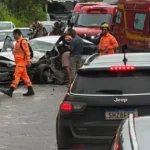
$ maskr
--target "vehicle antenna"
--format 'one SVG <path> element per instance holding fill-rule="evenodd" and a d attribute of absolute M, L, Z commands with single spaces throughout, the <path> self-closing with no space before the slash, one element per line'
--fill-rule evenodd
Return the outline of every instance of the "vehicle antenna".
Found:
<path fill-rule="evenodd" d="M 124 45 L 122 48 L 122 50 L 124 54 L 124 56 L 123 60 L 125 67 L 128 60 L 126 57 L 126 49 L 128 48 L 127 45 Z"/>

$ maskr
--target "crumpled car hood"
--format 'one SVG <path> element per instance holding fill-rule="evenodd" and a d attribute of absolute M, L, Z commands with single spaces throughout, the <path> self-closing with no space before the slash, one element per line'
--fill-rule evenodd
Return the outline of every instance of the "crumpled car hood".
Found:
<path fill-rule="evenodd" d="M 14 60 L 14 56 L 13 56 L 12 52 L 1 52 L 0 55 L 0 62 L 5 62 L 3 61 L 9 62 L 13 62 L 11 63 L 15 64 Z M 35 62 L 40 61 L 38 60 L 46 54 L 41 52 L 35 51 L 34 52 L 34 56 L 31 61 L 33 63 L 37 63 Z"/>

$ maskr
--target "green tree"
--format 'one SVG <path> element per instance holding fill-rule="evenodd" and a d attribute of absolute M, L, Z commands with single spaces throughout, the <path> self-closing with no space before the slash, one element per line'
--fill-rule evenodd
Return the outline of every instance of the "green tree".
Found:
<path fill-rule="evenodd" d="M 2 8 L 2 9 L 0 13 L 1 15 L 0 19 L 3 20 L 7 19 L 12 20 L 10 19 L 14 18 L 12 21 L 17 20 L 21 22 L 22 22 L 22 26 L 26 26 L 30 24 L 35 18 L 39 18 L 39 20 L 45 20 L 46 18 L 46 14 L 47 13 L 43 12 L 43 3 L 47 2 L 45 1 L 47 0 L 0 0 L 0 6 L 5 6 L 0 8 Z M 3 13 L 5 10 L 5 14 Z M 17 21 L 13 22 L 15 23 Z M 7 14 L 6 12 L 7 10 Z"/>

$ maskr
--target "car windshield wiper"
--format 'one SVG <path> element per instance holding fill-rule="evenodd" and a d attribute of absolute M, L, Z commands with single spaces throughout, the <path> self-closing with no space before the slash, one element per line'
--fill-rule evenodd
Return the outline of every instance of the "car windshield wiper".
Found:
<path fill-rule="evenodd" d="M 87 27 L 89 26 L 81 25 L 76 25 L 79 27 Z"/>
<path fill-rule="evenodd" d="M 95 92 L 101 93 L 110 94 L 123 94 L 123 91 L 122 90 L 110 89 L 102 89 L 104 90 L 99 90 Z"/>

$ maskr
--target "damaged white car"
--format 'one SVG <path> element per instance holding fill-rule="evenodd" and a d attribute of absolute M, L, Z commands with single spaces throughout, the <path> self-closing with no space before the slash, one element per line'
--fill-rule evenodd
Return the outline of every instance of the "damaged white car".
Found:
<path fill-rule="evenodd" d="M 33 55 L 34 55 L 31 61 L 32 65 L 31 68 L 28 68 L 28 72 L 29 76 L 33 83 L 46 84 L 46 83 L 63 84 L 64 82 L 65 74 L 63 73 L 63 69 L 61 63 L 61 55 L 60 51 L 62 44 L 61 42 L 58 46 L 55 45 L 58 40 L 60 36 L 45 36 L 47 37 L 42 37 L 33 39 L 29 41 L 29 43 L 33 51 Z M 12 53 L 13 45 L 13 41 L 10 40 L 10 37 L 7 37 L 4 43 L 4 45 L 1 53 L 0 54 L 0 83 L 9 83 L 13 80 L 13 76 L 15 67 L 14 57 Z M 84 59 L 95 52 L 96 50 L 96 45 L 86 40 L 82 40 L 84 41 L 84 46 L 83 59 Z"/>

